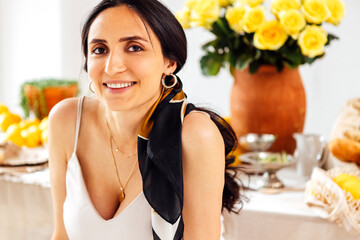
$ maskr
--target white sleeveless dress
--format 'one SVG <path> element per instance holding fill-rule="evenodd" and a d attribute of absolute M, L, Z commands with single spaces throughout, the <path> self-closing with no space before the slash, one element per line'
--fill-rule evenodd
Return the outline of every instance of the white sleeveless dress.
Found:
<path fill-rule="evenodd" d="M 76 130 L 74 151 L 67 164 L 66 181 L 66 189 L 67 195 L 63 207 L 63 218 L 66 231 L 70 240 L 118 240 L 122 239 L 127 240 L 142 240 L 153 239 L 151 220 L 151 208 L 142 191 L 130 205 L 112 219 L 106 220 L 101 217 L 92 203 L 87 190 L 83 177 L 81 168 L 76 153 L 78 137 L 80 130 L 80 125 L 83 97 L 79 99 L 76 126 Z"/>

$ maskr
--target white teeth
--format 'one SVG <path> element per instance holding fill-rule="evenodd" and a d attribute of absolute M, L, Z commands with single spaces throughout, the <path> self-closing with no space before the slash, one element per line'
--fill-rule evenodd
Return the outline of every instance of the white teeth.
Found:
<path fill-rule="evenodd" d="M 128 87 L 134 84 L 132 83 L 109 83 L 105 85 L 110 88 L 117 89 Z"/>

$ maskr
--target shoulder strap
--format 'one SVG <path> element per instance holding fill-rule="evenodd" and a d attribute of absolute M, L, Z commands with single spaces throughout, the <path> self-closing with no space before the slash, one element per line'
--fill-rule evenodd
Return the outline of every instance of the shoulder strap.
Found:
<path fill-rule="evenodd" d="M 76 153 L 78 138 L 80 130 L 81 116 L 82 110 L 82 106 L 83 100 L 85 96 L 83 96 L 79 98 L 78 102 L 77 113 L 76 126 L 75 135 L 74 152 Z"/>

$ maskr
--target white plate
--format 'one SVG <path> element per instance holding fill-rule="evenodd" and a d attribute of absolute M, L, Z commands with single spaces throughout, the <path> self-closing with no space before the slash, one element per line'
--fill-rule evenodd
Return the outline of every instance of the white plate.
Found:
<path fill-rule="evenodd" d="M 17 156 L 15 157 L 4 159 L 4 160 L 1 165 L 6 166 L 11 166 L 30 165 L 35 165 L 44 163 L 48 161 L 48 151 L 45 147 L 41 147 L 31 148 L 22 147 Z"/>

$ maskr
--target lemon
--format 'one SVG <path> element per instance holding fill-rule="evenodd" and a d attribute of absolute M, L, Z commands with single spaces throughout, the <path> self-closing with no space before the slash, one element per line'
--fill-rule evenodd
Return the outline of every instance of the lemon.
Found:
<path fill-rule="evenodd" d="M 39 129 L 43 131 L 48 128 L 48 117 L 46 117 L 42 119 L 39 126 Z"/>
<path fill-rule="evenodd" d="M 346 191 L 350 192 L 353 197 L 355 200 L 360 199 L 360 180 L 358 179 L 356 180 L 351 180 L 347 181 L 344 183 L 342 188 Z"/>
<path fill-rule="evenodd" d="M 4 112 L 8 112 L 9 111 L 7 107 L 3 104 L 0 104 L 0 114 Z"/>
<path fill-rule="evenodd" d="M 38 126 L 34 125 L 32 125 L 26 129 L 21 131 L 21 135 L 25 141 L 25 146 L 26 146 L 31 148 L 39 146 L 41 143 L 41 131 Z"/>
<path fill-rule="evenodd" d="M 48 142 L 48 129 L 46 129 L 42 131 L 41 136 L 41 142 L 43 145 Z"/>
<path fill-rule="evenodd" d="M 344 174 L 340 174 L 333 179 L 334 182 L 336 183 L 342 188 L 344 183 L 348 181 L 358 180 L 359 179 L 355 176 L 350 174 L 342 173 Z"/>
<path fill-rule="evenodd" d="M 6 131 L 9 126 L 14 123 L 17 123 L 21 121 L 21 117 L 15 114 L 8 112 L 4 112 L 0 114 L 0 130 L 5 131 Z"/>
<path fill-rule="evenodd" d="M 21 128 L 19 125 L 19 123 L 13 123 L 15 124 L 11 124 L 7 129 L 5 135 L 5 139 L 10 141 L 20 147 L 24 145 L 24 141 L 21 135 Z"/>
<path fill-rule="evenodd" d="M 24 129 L 25 129 L 33 125 L 38 125 L 40 124 L 40 120 L 35 118 L 36 119 L 29 119 L 23 120 L 19 123 L 21 128 Z"/>

